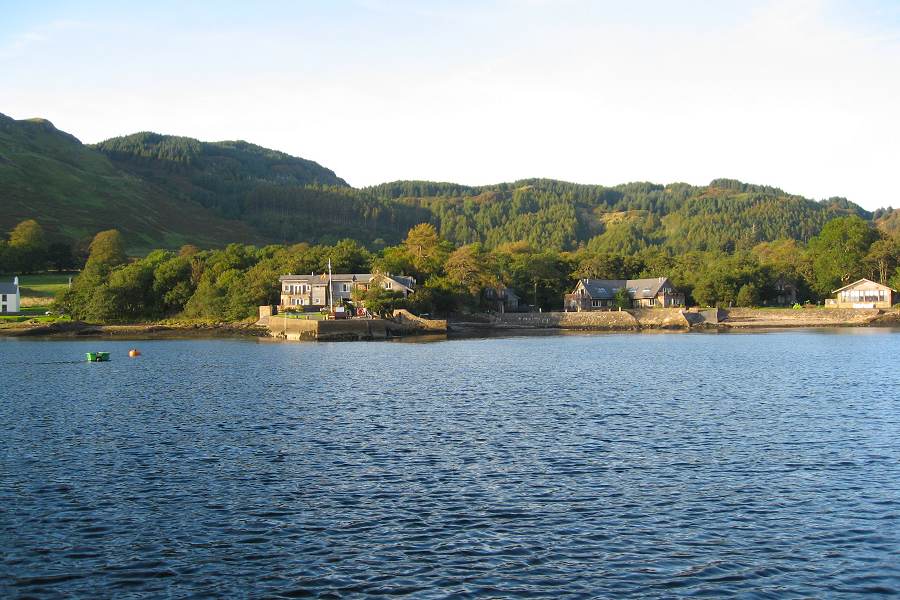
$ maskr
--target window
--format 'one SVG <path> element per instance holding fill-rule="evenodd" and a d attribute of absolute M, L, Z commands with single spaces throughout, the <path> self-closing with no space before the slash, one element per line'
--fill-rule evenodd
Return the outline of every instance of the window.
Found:
<path fill-rule="evenodd" d="M 390 288 L 392 287 L 390 282 L 384 282 L 383 285 L 384 289 L 388 290 L 392 289 Z"/>
<path fill-rule="evenodd" d="M 6 302 L 7 300 L 7 296 L 6 294 L 2 294 L 2 298 L 0 298 L 3 302 Z"/>
<path fill-rule="evenodd" d="M 650 298 L 649 301 L 649 306 L 655 306 L 656 302 L 656 299 L 654 298 Z"/>
<path fill-rule="evenodd" d="M 341 287 L 341 291 L 344 292 L 349 292 L 350 290 L 350 284 L 348 283 L 343 283 Z"/>
<path fill-rule="evenodd" d="M 594 299 L 592 301 L 592 307 L 601 307 L 602 305 L 602 300 Z"/>

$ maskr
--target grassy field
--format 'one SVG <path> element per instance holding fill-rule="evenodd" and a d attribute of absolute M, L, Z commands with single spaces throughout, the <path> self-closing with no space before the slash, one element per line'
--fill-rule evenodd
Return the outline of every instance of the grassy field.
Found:
<path fill-rule="evenodd" d="M 49 310 L 49 306 L 30 306 L 21 308 L 20 314 L 14 315 L 0 315 L 0 327 L 28 321 L 36 323 L 50 323 L 65 320 L 71 320 L 70 317 L 64 317 L 56 314 L 50 315 L 44 314 Z"/>
<path fill-rule="evenodd" d="M 41 274 L 19 276 L 20 283 L 21 303 L 23 308 L 32 307 L 43 307 L 51 304 L 56 297 L 68 288 L 69 277 L 75 277 L 78 273 L 44 273 Z"/>

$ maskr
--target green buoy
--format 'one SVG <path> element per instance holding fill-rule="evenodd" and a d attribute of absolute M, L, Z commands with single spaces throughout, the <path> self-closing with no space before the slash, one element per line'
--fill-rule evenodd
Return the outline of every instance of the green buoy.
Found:
<path fill-rule="evenodd" d="M 110 356 L 108 352 L 86 352 L 86 358 L 88 362 L 107 362 L 110 360 Z"/>

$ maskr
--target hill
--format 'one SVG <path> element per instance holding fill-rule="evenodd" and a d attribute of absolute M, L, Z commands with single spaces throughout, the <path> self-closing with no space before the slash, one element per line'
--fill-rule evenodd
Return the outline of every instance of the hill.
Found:
<path fill-rule="evenodd" d="M 771 187 L 718 178 L 706 186 L 638 182 L 612 186 L 586 185 L 546 179 L 530 179 L 484 186 L 422 181 L 398 181 L 356 190 L 330 170 L 315 162 L 241 141 L 204 142 L 190 138 L 142 132 L 88 146 L 44 120 L 16 121 L 0 114 L 0 193 L 5 209 L 0 215 L 0 234 L 26 218 L 37 219 L 54 235 L 78 240 L 108 227 L 119 227 L 132 251 L 191 243 L 201 246 L 223 246 L 231 242 L 280 243 L 333 243 L 348 236 L 375 248 L 401 241 L 410 227 L 421 222 L 433 222 L 443 237 L 458 245 L 479 242 L 490 248 L 524 240 L 536 248 L 572 249 L 583 246 L 600 251 L 630 254 L 654 245 L 678 252 L 693 250 L 733 251 L 780 238 L 808 241 L 832 218 L 853 214 L 872 222 L 878 218 L 884 230 L 895 228 L 885 211 L 871 213 L 841 197 L 815 201 Z"/>
<path fill-rule="evenodd" d="M 217 217 L 201 205 L 175 198 L 164 189 L 144 179 L 132 176 L 118 168 L 107 156 L 83 144 L 74 136 L 58 130 L 49 121 L 38 119 L 17 121 L 0 114 L 0 198 L 3 208 L 0 214 L 0 230 L 7 231 L 24 219 L 35 218 L 54 236 L 77 240 L 90 237 L 99 230 L 116 227 L 122 230 L 132 247 L 138 249 L 160 246 L 176 247 L 189 242 L 205 245 L 220 244 L 225 241 L 260 241 L 260 236 L 246 224 Z"/>
<path fill-rule="evenodd" d="M 400 241 L 410 227 L 429 218 L 428 214 L 411 207 L 384 202 L 352 189 L 332 171 L 312 161 L 292 156 L 242 141 L 204 142 L 189 138 L 143 132 L 102 142 L 92 147 L 107 156 L 117 168 L 134 176 L 153 183 L 166 191 L 169 197 L 199 204 L 219 217 L 237 220 L 253 228 L 257 235 L 269 242 L 287 243 L 300 241 L 333 242 L 345 237 L 353 237 L 370 244 Z"/>

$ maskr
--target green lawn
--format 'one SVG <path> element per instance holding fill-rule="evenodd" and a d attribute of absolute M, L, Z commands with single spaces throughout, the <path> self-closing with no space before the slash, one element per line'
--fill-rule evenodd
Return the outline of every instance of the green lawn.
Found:
<path fill-rule="evenodd" d="M 26 275 L 20 276 L 19 280 L 20 284 L 20 292 L 22 297 L 41 298 L 53 299 L 68 288 L 69 277 L 75 277 L 78 273 L 42 273 L 44 274 Z"/>
<path fill-rule="evenodd" d="M 72 320 L 67 316 L 64 317 L 57 314 L 48 315 L 44 314 L 49 310 L 49 306 L 32 306 L 28 307 L 21 307 L 20 314 L 14 315 L 0 315 L 0 326 L 30 321 L 36 323 L 49 323 L 64 320 Z"/>

